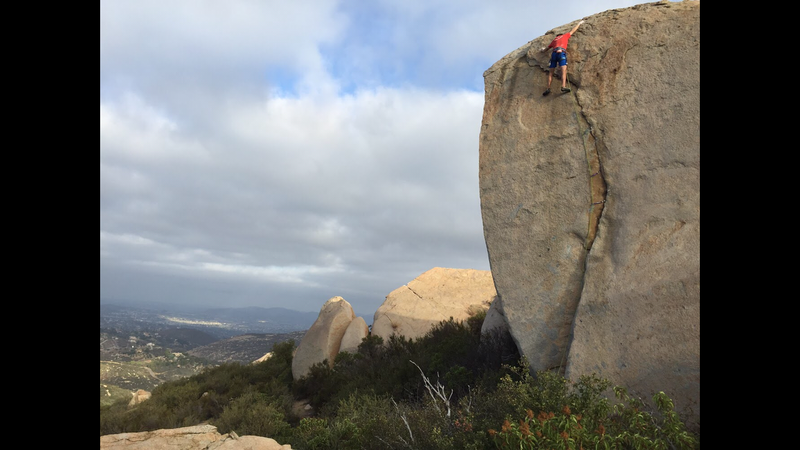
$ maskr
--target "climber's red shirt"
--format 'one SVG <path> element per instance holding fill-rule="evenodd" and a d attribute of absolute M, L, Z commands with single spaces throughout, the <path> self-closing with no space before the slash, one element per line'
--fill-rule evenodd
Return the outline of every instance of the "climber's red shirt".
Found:
<path fill-rule="evenodd" d="M 568 32 L 561 35 L 556 38 L 549 44 L 548 48 L 554 48 L 559 47 L 565 49 L 567 48 L 568 41 L 572 35 Z"/>

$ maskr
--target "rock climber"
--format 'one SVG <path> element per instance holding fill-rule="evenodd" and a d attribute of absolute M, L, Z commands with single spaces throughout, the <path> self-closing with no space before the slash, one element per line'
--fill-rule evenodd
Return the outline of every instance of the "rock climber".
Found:
<path fill-rule="evenodd" d="M 585 20 L 581 20 L 570 32 L 563 34 L 558 34 L 548 46 L 541 49 L 542 53 L 553 47 L 549 65 L 547 90 L 542 93 L 545 96 L 551 93 L 550 87 L 553 76 L 553 71 L 557 66 L 562 68 L 562 84 L 561 91 L 563 94 L 571 91 L 566 85 L 567 79 L 567 45 L 570 38 L 578 29 Z"/>

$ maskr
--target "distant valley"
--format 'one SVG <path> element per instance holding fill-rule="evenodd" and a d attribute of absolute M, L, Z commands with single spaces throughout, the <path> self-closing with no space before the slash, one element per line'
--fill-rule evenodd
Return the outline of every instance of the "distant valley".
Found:
<path fill-rule="evenodd" d="M 294 311 L 282 308 L 249 308 L 185 309 L 155 308 L 100 303 L 100 387 L 101 405 L 132 396 L 131 392 L 141 389 L 150 391 L 160 383 L 193 375 L 208 367 L 229 362 L 251 363 L 271 351 L 274 344 L 292 339 L 297 345 L 319 314 Z"/>

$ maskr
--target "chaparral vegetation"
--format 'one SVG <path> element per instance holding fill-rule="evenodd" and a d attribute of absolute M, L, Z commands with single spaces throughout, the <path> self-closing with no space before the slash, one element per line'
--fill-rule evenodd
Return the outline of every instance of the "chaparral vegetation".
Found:
<path fill-rule="evenodd" d="M 265 436 L 296 449 L 608 449 L 699 449 L 699 435 L 689 431 L 679 417 L 669 396 L 661 391 L 646 401 L 631 395 L 623 388 L 591 374 L 571 382 L 556 372 L 531 372 L 508 333 L 495 332 L 481 334 L 482 313 L 463 322 L 443 321 L 417 341 L 394 336 L 384 343 L 380 337 L 367 336 L 355 353 L 340 353 L 330 366 L 327 361 L 313 366 L 307 376 L 295 382 L 291 370 L 294 340 L 276 344 L 271 358 L 256 364 L 226 363 L 184 379 L 163 383 L 154 388 L 151 399 L 131 407 L 126 400 L 100 407 L 100 435 L 190 426 L 206 422 L 216 426 L 220 433 Z M 312 415 L 296 405 L 307 403 L 312 406 Z"/>

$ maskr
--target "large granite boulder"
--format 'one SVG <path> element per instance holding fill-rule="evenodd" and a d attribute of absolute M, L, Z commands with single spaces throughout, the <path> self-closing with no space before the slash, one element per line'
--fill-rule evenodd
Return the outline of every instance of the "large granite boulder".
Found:
<path fill-rule="evenodd" d="M 363 339 L 369 335 L 369 328 L 365 320 L 361 317 L 355 317 L 348 326 L 343 336 L 340 346 L 339 352 L 357 353 L 358 347 L 361 343 Z"/>
<path fill-rule="evenodd" d="M 392 334 L 398 334 L 410 339 L 416 339 L 423 336 L 434 326 L 443 320 L 448 320 L 452 317 L 456 321 L 463 321 L 481 310 L 486 310 L 496 295 L 493 278 L 491 272 L 481 270 L 442 268 L 438 267 L 429 270 L 407 284 L 391 292 L 380 307 L 375 311 L 371 334 L 382 337 L 385 343 Z"/>
<path fill-rule="evenodd" d="M 220 434 L 215 426 L 209 425 L 198 425 L 194 426 L 172 429 L 163 429 L 152 431 L 115 434 L 100 436 L 100 450 L 107 450 L 263 450 L 292 450 L 290 445 L 281 445 L 271 438 L 255 436 L 238 436 L 234 433 Z"/>
<path fill-rule="evenodd" d="M 335 357 L 339 351 L 341 342 L 346 330 L 355 316 L 352 306 L 342 297 L 336 296 L 329 299 L 322 307 L 318 317 L 306 333 L 295 351 L 292 363 L 292 373 L 295 380 L 305 376 L 312 365 L 327 360 L 332 367 Z"/>
<path fill-rule="evenodd" d="M 698 1 L 648 3 L 589 16 L 569 41 L 569 83 L 572 93 L 545 95 L 549 53 L 539 51 L 559 32 L 569 31 L 578 21 L 560 26 L 502 58 L 485 72 L 485 102 L 479 146 L 480 195 L 484 229 L 491 270 L 509 329 L 519 348 L 536 370 L 557 369 L 572 378 L 594 371 L 646 399 L 659 390 L 669 394 L 691 427 L 699 420 L 699 357 L 700 113 L 700 5 Z M 558 70 L 552 86 L 561 85 Z"/>

